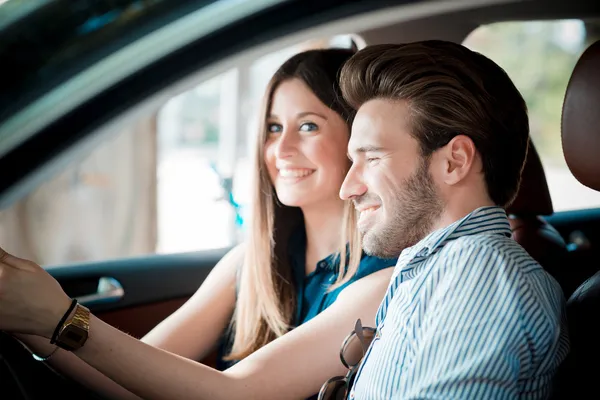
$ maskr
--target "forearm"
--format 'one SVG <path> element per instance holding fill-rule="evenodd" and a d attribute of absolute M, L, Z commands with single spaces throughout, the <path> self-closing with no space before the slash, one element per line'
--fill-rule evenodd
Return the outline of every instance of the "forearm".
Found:
<path fill-rule="evenodd" d="M 163 321 L 139 340 L 150 345 L 195 361 L 203 360 L 208 355 L 216 348 L 231 317 L 232 312 L 219 312 L 218 307 L 215 306 L 212 313 L 204 313 L 200 310 L 191 317 L 179 318 L 178 311 Z"/>
<path fill-rule="evenodd" d="M 85 362 L 133 393 L 146 400 L 173 399 L 224 399 L 249 398 L 248 393 L 244 393 L 242 381 L 198 363 L 144 343 L 114 328 L 92 315 L 89 337 L 85 345 L 74 353 Z"/>
<path fill-rule="evenodd" d="M 140 398 L 122 387 L 106 376 L 71 353 L 59 348 L 47 362 L 55 369 L 64 375 L 98 393 L 111 399 L 134 400 L 139 400 Z M 48 339 L 38 336 L 18 334 L 15 336 L 37 355 L 44 356 L 51 353 L 56 347 L 50 344 Z"/>
<path fill-rule="evenodd" d="M 156 347 L 192 360 L 202 360 L 216 347 L 230 322 L 234 311 L 236 300 L 236 276 L 238 268 L 243 262 L 243 255 L 239 246 L 230 251 L 213 269 L 196 293 L 177 310 L 157 325 L 140 340 Z"/>

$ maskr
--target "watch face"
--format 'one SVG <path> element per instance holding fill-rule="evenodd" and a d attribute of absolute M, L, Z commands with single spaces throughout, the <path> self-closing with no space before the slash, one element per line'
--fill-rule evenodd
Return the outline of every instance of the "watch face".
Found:
<path fill-rule="evenodd" d="M 85 342 L 87 340 L 88 334 L 87 330 L 74 325 L 67 325 L 61 332 L 58 338 L 57 343 L 62 347 L 68 350 L 72 350 L 80 348 Z"/>

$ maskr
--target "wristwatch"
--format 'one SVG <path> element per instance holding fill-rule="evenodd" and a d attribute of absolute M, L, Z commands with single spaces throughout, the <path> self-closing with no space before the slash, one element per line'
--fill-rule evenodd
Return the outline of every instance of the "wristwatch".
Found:
<path fill-rule="evenodd" d="M 65 350 L 72 351 L 79 349 L 84 345 L 88 337 L 89 333 L 90 311 L 85 307 L 76 303 L 74 315 L 66 321 L 61 327 L 57 336 L 55 339 L 55 344 Z"/>

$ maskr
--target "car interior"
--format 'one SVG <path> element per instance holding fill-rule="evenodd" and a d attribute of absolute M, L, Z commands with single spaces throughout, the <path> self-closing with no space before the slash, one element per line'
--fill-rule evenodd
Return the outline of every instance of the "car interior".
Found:
<path fill-rule="evenodd" d="M 580 182 L 595 190 L 600 190 L 600 165 L 597 156 L 600 145 L 600 137 L 598 131 L 599 116 L 594 111 L 600 104 L 600 41 L 595 41 L 581 56 L 572 74 L 566 92 L 562 115 L 562 135 L 564 154 L 570 169 Z M 600 352 L 597 342 L 599 332 L 596 324 L 592 323 L 600 307 L 600 272 L 596 272 L 577 287 L 567 302 L 567 314 L 571 346 L 570 355 L 561 372 L 560 385 L 563 385 L 563 397 L 572 396 L 589 396 L 595 390 L 593 366 Z"/>
<path fill-rule="evenodd" d="M 501 46 L 494 39 L 502 24 L 531 24 L 515 33 L 514 45 L 505 52 L 530 72 L 526 79 L 532 93 L 543 100 L 542 75 L 556 74 L 564 85 L 556 88 L 558 106 L 540 105 L 557 124 L 544 129 L 544 142 L 532 133 L 547 121 L 530 106 L 532 138 L 517 197 L 507 210 L 515 239 L 560 283 L 565 295 L 572 352 L 556 377 L 556 398 L 597 397 L 594 366 L 600 356 L 595 318 L 600 310 L 600 127 L 600 3 L 586 0 L 328 1 L 226 1 L 138 2 L 130 0 L 84 4 L 78 8 L 65 1 L 49 1 L 38 7 L 17 6 L 10 1 L 0 3 L 0 57 L 7 62 L 0 63 L 0 220 L 0 245 L 38 260 L 59 281 L 69 296 L 77 297 L 104 321 L 140 338 L 189 299 L 221 257 L 243 238 L 231 188 L 244 180 L 236 175 L 236 163 L 252 144 L 251 113 L 236 91 L 253 86 L 246 67 L 265 57 L 301 45 L 324 46 L 323 38 L 350 37 L 349 46 L 361 48 L 372 44 L 437 39 L 462 43 L 494 59 Z M 156 173 L 143 182 L 130 170 L 132 163 L 155 162 L 162 138 L 157 135 L 147 153 L 133 141 L 127 153 L 114 150 L 120 134 L 133 130 L 138 139 L 161 128 L 156 115 L 175 99 L 205 84 L 236 70 L 237 87 L 219 81 L 222 105 L 225 92 L 233 103 L 233 116 L 224 115 L 232 138 L 217 133 L 219 146 L 189 154 L 208 154 L 217 163 L 218 180 L 208 171 L 206 181 L 213 179 L 219 210 L 206 212 L 226 216 L 223 242 L 194 248 L 194 231 L 184 239 L 192 242 L 188 248 L 167 247 L 158 252 L 160 232 L 157 211 L 162 204 L 156 188 L 185 171 L 201 187 L 208 184 L 187 163 L 171 174 Z M 566 68 L 558 70 L 559 59 L 538 60 L 530 66 L 524 35 L 544 35 L 540 25 L 573 21 L 586 29 L 575 51 L 560 41 L 575 34 L 566 27 L 556 40 L 564 45 L 560 54 L 571 54 Z M 123 185 L 129 197 L 100 198 L 97 194 L 73 200 L 59 193 L 58 176 L 70 185 L 90 185 L 105 194 L 114 183 L 103 175 L 82 173 L 84 163 L 101 147 L 113 157 L 121 157 L 128 162 L 107 161 L 114 176 L 126 176 Z M 61 222 L 80 236 L 94 223 L 108 227 L 96 235 L 111 244 L 92 251 L 50 252 L 42 242 L 52 235 L 52 243 L 61 243 Z M 122 223 L 98 208 L 124 200 L 128 205 L 121 212 Z M 82 214 L 92 222 L 75 232 L 74 204 L 82 204 Z M 56 230 L 44 237 L 45 224 L 51 224 L 55 210 L 63 210 Z M 134 244 L 140 231 L 149 238 L 149 246 Z M 549 161 L 551 151 L 563 166 L 561 170 Z M 152 196 L 130 194 L 148 187 Z M 149 159 L 129 159 L 137 151 Z M 215 236 L 215 220 L 205 237 Z M 198 362 L 213 365 L 214 355 Z M 131 229 L 127 236 L 112 225 Z M 105 159 L 94 156 L 94 169 Z M 55 208 L 47 207 L 46 199 L 52 199 Z M 78 170 L 64 179 L 64 171 Z M 269 68 L 276 68 L 281 56 Z M 220 144 L 235 141 L 227 148 Z M 9 370 L 10 359 L 3 355 Z"/>

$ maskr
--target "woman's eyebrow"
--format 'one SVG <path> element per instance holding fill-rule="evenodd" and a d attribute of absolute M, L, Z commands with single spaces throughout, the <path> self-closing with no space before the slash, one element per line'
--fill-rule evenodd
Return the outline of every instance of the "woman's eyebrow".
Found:
<path fill-rule="evenodd" d="M 329 119 L 324 115 L 316 112 L 308 111 L 304 111 L 306 112 L 301 112 L 296 115 L 297 119 L 312 115 L 319 117 L 325 120 Z M 278 120 L 279 120 L 279 117 L 275 114 L 269 114 L 268 116 L 267 114 L 267 119 Z"/>
<path fill-rule="evenodd" d="M 305 117 L 309 115 L 314 115 L 319 117 L 325 120 L 327 120 L 327 117 L 322 114 L 315 112 L 310 111 L 306 111 L 297 114 L 297 118 L 300 118 Z"/>

